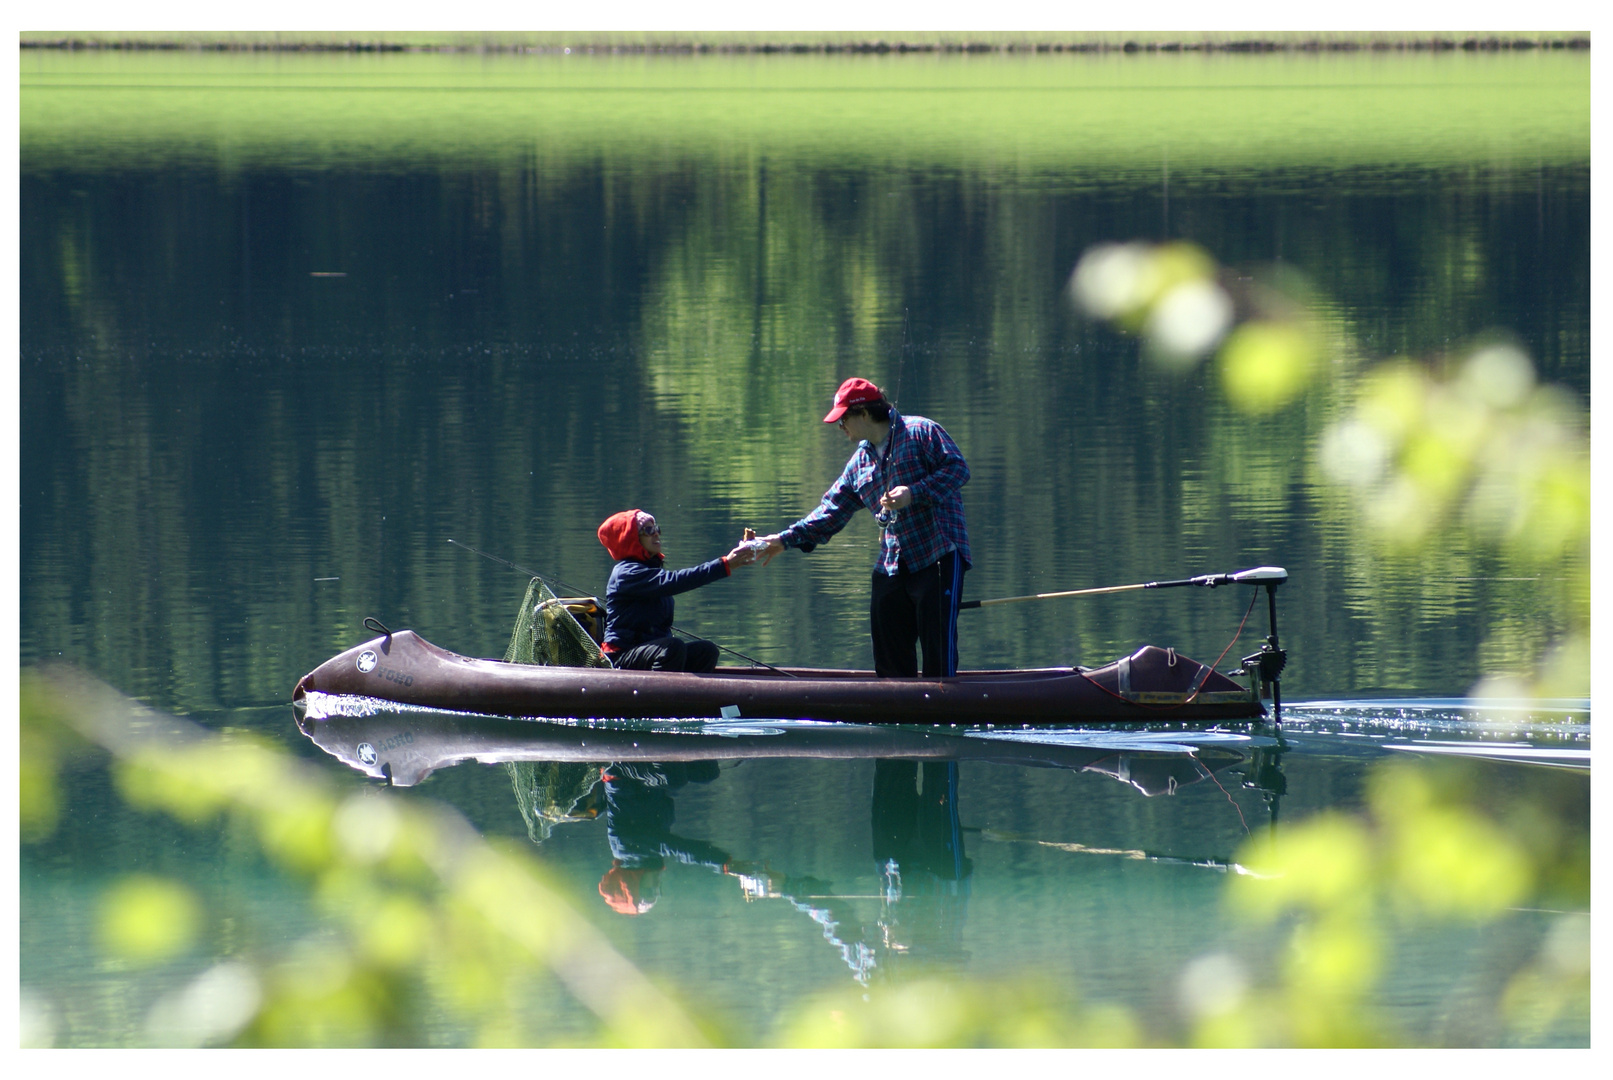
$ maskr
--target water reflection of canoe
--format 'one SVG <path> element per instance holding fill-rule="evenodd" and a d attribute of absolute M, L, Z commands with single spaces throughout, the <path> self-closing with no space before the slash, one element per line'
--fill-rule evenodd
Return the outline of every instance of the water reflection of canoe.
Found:
<path fill-rule="evenodd" d="M 1234 746 L 1247 744 L 1247 738 L 1228 733 L 1190 736 L 1192 743 L 1182 743 L 1183 733 L 1118 731 L 949 733 L 901 727 L 798 721 L 717 721 L 656 730 L 595 727 L 404 709 L 314 694 L 297 713 L 298 728 L 323 750 L 356 770 L 399 786 L 414 786 L 437 769 L 471 761 L 488 764 L 518 762 L 680 762 L 770 759 L 967 761 L 1104 773 L 1129 784 L 1145 795 L 1169 793 L 1246 759 Z"/>
<path fill-rule="evenodd" d="M 341 653 L 303 677 L 294 689 L 294 702 L 311 693 L 357 695 L 445 710 L 558 718 L 803 718 L 870 723 L 941 724 L 1063 724 L 1086 721 L 1247 720 L 1265 715 L 1254 690 L 1171 650 L 1148 646 L 1103 667 L 974 671 L 947 678 L 881 679 L 866 671 L 811 669 L 721 668 L 705 675 L 515 664 L 457 656 L 406 630 L 379 637 Z"/>

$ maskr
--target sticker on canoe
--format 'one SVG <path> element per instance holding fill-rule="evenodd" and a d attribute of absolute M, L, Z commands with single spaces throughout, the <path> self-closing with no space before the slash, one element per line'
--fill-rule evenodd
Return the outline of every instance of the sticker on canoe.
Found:
<path fill-rule="evenodd" d="M 377 752 L 374 746 L 366 742 L 358 744 L 357 753 L 360 761 L 367 766 L 373 766 L 377 760 Z"/>
<path fill-rule="evenodd" d="M 374 651 L 366 650 L 357 657 L 357 666 L 359 671 L 363 673 L 369 673 L 375 668 L 378 662 L 378 656 Z"/>

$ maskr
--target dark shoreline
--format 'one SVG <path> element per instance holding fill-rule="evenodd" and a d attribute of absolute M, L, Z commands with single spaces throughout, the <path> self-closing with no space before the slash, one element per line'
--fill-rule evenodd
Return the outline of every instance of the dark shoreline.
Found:
<path fill-rule="evenodd" d="M 1280 34 L 1266 35 L 1145 33 L 905 35 L 898 39 L 802 34 L 755 35 L 742 33 L 689 36 L 621 33 L 378 34 L 371 38 L 281 34 L 195 35 L 57 34 L 33 31 L 19 36 L 21 49 L 232 52 L 363 52 L 565 54 L 851 54 L 855 55 L 914 54 L 1172 53 L 1477 52 L 1590 49 L 1589 33 L 1516 34 Z"/>

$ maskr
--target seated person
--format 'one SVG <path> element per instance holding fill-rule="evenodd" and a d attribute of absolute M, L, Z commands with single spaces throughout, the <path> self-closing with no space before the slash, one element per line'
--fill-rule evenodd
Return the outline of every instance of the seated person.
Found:
<path fill-rule="evenodd" d="M 695 567 L 674 571 L 665 570 L 659 529 L 653 516 L 636 508 L 611 515 L 598 529 L 598 538 L 616 561 L 606 591 L 607 620 L 602 649 L 616 668 L 684 672 L 709 672 L 715 668 L 720 650 L 714 642 L 699 640 L 685 642 L 673 635 L 674 596 L 728 576 L 733 566 L 749 565 L 755 558 L 755 550 L 744 541 L 728 554 Z"/>

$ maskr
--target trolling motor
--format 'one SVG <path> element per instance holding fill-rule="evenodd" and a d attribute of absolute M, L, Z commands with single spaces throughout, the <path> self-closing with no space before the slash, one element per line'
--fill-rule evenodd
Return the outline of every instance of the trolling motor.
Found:
<path fill-rule="evenodd" d="M 1277 823 L 1280 798 L 1287 793 L 1286 778 L 1281 768 L 1281 758 L 1288 745 L 1282 740 L 1279 728 L 1277 746 L 1262 746 L 1253 748 L 1249 762 L 1244 771 L 1243 788 L 1258 791 L 1269 812 L 1269 824 L 1274 829 Z"/>
<path fill-rule="evenodd" d="M 1287 570 L 1280 567 L 1264 566 L 1233 573 L 1201 575 L 1186 579 L 1148 583 L 1144 588 L 1158 588 L 1191 585 L 1213 588 L 1227 584 L 1248 584 L 1263 585 L 1267 591 L 1270 633 L 1259 651 L 1240 659 L 1240 668 L 1227 674 L 1233 676 L 1251 675 L 1253 686 L 1260 697 L 1270 697 L 1273 703 L 1273 722 L 1280 729 L 1281 720 L 1280 675 L 1286 664 L 1286 652 L 1279 647 L 1275 598 L 1276 589 L 1288 579 Z"/>
<path fill-rule="evenodd" d="M 1259 698 L 1272 698 L 1274 723 L 1280 728 L 1280 675 L 1286 663 L 1286 654 L 1278 645 L 1275 590 L 1289 578 L 1286 568 L 1263 566 L 1232 573 L 1206 574 L 1189 578 L 967 601 L 958 604 L 958 611 L 1004 604 L 1068 597 L 1119 593 L 1134 590 L 1194 586 L 1214 588 L 1226 584 L 1253 584 L 1267 588 L 1270 633 L 1260 651 L 1242 659 L 1240 668 L 1227 674 L 1236 677 L 1251 675 L 1252 688 Z"/>

